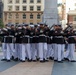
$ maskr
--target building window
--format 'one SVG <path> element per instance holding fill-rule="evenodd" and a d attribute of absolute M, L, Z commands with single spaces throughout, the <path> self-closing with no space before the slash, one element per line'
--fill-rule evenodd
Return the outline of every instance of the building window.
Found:
<path fill-rule="evenodd" d="M 23 14 L 23 19 L 26 19 L 26 14 Z"/>
<path fill-rule="evenodd" d="M 41 0 L 37 0 L 37 3 L 41 3 Z"/>
<path fill-rule="evenodd" d="M 30 3 L 34 3 L 34 0 L 30 0 Z"/>
<path fill-rule="evenodd" d="M 37 6 L 37 11 L 41 11 L 41 6 Z"/>
<path fill-rule="evenodd" d="M 32 21 L 30 24 L 31 25 L 33 25 Z"/>
<path fill-rule="evenodd" d="M 12 6 L 8 6 L 8 11 L 12 11 Z"/>
<path fill-rule="evenodd" d="M 33 19 L 33 15 L 31 13 L 30 18 L 31 19 Z"/>
<path fill-rule="evenodd" d="M 27 1 L 28 0 L 23 0 L 23 3 L 26 3 Z"/>
<path fill-rule="evenodd" d="M 8 3 L 12 3 L 12 0 L 8 0 Z"/>
<path fill-rule="evenodd" d="M 33 11 L 34 10 L 34 6 L 30 6 L 30 11 Z"/>
<path fill-rule="evenodd" d="M 18 18 L 19 20 L 19 14 L 17 12 L 15 16 L 17 20 Z"/>
<path fill-rule="evenodd" d="M 26 11 L 26 6 L 23 6 L 23 11 Z"/>
<path fill-rule="evenodd" d="M 8 19 L 12 19 L 12 14 L 10 12 L 8 15 Z"/>
<path fill-rule="evenodd" d="M 16 11 L 19 11 L 19 6 L 16 6 Z"/>
<path fill-rule="evenodd" d="M 16 3 L 19 3 L 20 0 L 16 0 Z"/>
<path fill-rule="evenodd" d="M 76 16 L 74 16 L 74 21 L 76 21 Z"/>
<path fill-rule="evenodd" d="M 41 17 L 41 15 L 39 13 L 37 16 L 37 19 L 40 19 Z"/>
<path fill-rule="evenodd" d="M 17 25 L 20 23 L 18 22 L 14 23 Z"/>
<path fill-rule="evenodd" d="M 70 11 L 70 8 L 69 9 Z"/>

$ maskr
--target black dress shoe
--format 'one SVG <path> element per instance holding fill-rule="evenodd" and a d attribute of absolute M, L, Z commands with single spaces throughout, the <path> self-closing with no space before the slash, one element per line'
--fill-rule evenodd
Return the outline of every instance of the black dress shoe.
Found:
<path fill-rule="evenodd" d="M 18 61 L 18 58 L 17 58 L 15 59 L 14 60 L 14 61 Z"/>
<path fill-rule="evenodd" d="M 50 61 L 46 59 L 45 62 L 46 62 Z"/>
<path fill-rule="evenodd" d="M 39 61 L 39 58 L 37 58 L 37 61 Z"/>
<path fill-rule="evenodd" d="M 12 55 L 11 60 L 14 60 L 14 56 L 13 57 Z"/>
<path fill-rule="evenodd" d="M 33 60 L 29 59 L 28 58 L 28 62 L 31 62 Z"/>
<path fill-rule="evenodd" d="M 28 59 L 26 56 L 25 59 Z"/>
<path fill-rule="evenodd" d="M 40 60 L 41 64 L 42 63 L 46 62 L 44 60 Z"/>
<path fill-rule="evenodd" d="M 25 62 L 25 60 L 21 60 L 21 62 Z"/>
<path fill-rule="evenodd" d="M 69 59 L 67 58 L 65 58 L 63 59 L 69 61 Z"/>
<path fill-rule="evenodd" d="M 34 62 L 36 62 L 36 60 L 31 60 Z"/>
<path fill-rule="evenodd" d="M 1 61 L 6 61 L 6 59 L 1 59 Z"/>
<path fill-rule="evenodd" d="M 7 62 L 10 62 L 12 60 L 7 60 Z"/>
<path fill-rule="evenodd" d="M 49 57 L 50 61 L 51 60 L 55 59 L 53 57 Z"/>
<path fill-rule="evenodd" d="M 62 61 L 65 61 L 65 59 L 62 59 Z"/>
<path fill-rule="evenodd" d="M 58 61 L 58 63 L 64 63 L 62 61 Z"/>
<path fill-rule="evenodd" d="M 76 60 L 71 60 L 71 62 L 76 62 Z"/>
<path fill-rule="evenodd" d="M 53 61 L 57 62 L 57 60 L 55 60 Z"/>

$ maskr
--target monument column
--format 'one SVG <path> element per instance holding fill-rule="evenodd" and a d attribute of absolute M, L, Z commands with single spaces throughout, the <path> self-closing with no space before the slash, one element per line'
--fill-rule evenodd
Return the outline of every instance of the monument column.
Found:
<path fill-rule="evenodd" d="M 50 26 L 52 26 L 54 24 L 58 24 L 59 20 L 58 12 L 57 5 L 57 0 L 45 0 L 44 8 L 43 17 L 43 22 L 44 22 Z"/>

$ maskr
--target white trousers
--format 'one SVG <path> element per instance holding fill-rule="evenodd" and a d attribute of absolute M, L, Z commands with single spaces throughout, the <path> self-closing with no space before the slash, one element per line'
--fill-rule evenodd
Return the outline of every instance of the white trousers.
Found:
<path fill-rule="evenodd" d="M 50 56 L 50 44 L 47 44 L 47 58 L 51 57 Z"/>
<path fill-rule="evenodd" d="M 64 56 L 65 50 L 65 44 L 62 44 L 61 47 L 61 52 L 62 58 L 61 56 L 62 60 L 64 60 Z"/>
<path fill-rule="evenodd" d="M 67 57 L 71 62 L 71 60 L 75 60 L 74 55 L 75 48 L 75 44 L 68 44 L 68 52 Z"/>
<path fill-rule="evenodd" d="M 57 59 L 58 55 L 58 48 L 57 44 L 53 44 L 54 56 L 54 60 L 57 60 L 58 58 Z"/>
<path fill-rule="evenodd" d="M 47 43 L 39 43 L 39 56 L 40 60 L 41 60 L 45 59 L 46 61 L 47 55 Z"/>
<path fill-rule="evenodd" d="M 52 45 L 53 44 L 48 44 L 47 47 L 48 47 L 47 54 L 47 58 L 52 57 L 53 57 L 54 53 L 54 51 Z"/>
<path fill-rule="evenodd" d="M 61 61 L 62 60 L 61 55 L 61 44 L 56 45 L 58 46 L 58 61 Z"/>
<path fill-rule="evenodd" d="M 32 43 L 32 51 L 31 49 L 32 60 L 36 60 L 36 53 L 37 49 L 36 48 L 36 44 L 34 43 Z"/>
<path fill-rule="evenodd" d="M 56 45 L 58 46 L 58 61 L 60 61 L 64 59 L 64 46 L 65 48 L 64 44 L 60 44 Z"/>
<path fill-rule="evenodd" d="M 14 47 L 12 43 L 6 43 L 7 48 L 6 51 L 6 59 L 9 60 L 10 60 L 11 56 L 13 55 Z"/>
<path fill-rule="evenodd" d="M 36 53 L 35 54 L 38 59 L 39 57 L 39 43 L 35 43 L 36 47 Z"/>
<path fill-rule="evenodd" d="M 11 51 L 11 56 L 14 56 L 15 51 L 14 46 L 14 44 L 12 43 L 10 43 Z"/>
<path fill-rule="evenodd" d="M 64 57 L 67 58 L 68 58 L 69 52 L 69 45 L 67 45 L 67 49 L 66 49 Z"/>
<path fill-rule="evenodd" d="M 21 53 L 22 59 L 22 61 L 23 59 L 24 61 L 27 54 L 30 61 L 31 59 L 31 49 L 30 51 L 31 47 L 30 49 L 30 44 L 22 44 L 22 53 L 21 51 L 22 55 Z"/>
<path fill-rule="evenodd" d="M 16 59 L 17 58 L 21 60 L 21 51 L 22 47 L 21 44 L 17 43 L 15 45 L 15 49 L 14 58 Z"/>
<path fill-rule="evenodd" d="M 6 43 L 2 43 L 2 49 L 3 55 L 3 59 L 6 59 L 6 51 L 7 47 L 6 49 Z"/>

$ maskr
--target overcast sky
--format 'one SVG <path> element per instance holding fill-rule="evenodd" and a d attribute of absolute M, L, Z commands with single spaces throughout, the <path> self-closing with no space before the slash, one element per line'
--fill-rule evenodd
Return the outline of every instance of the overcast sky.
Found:
<path fill-rule="evenodd" d="M 61 3 L 62 1 L 63 0 L 58 0 L 58 3 Z"/>

